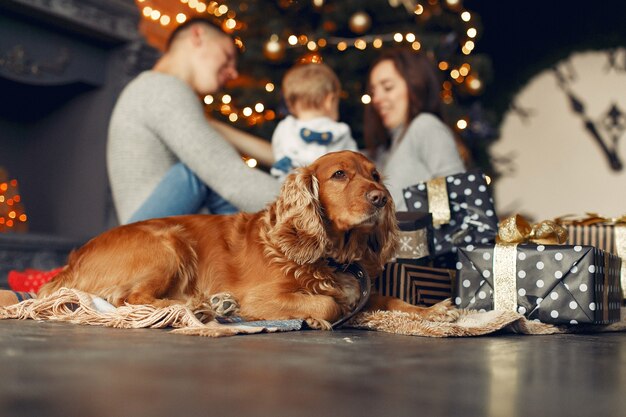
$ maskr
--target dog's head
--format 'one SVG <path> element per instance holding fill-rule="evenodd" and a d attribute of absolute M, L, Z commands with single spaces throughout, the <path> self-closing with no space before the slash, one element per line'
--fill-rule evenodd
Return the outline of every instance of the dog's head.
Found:
<path fill-rule="evenodd" d="M 341 263 L 358 262 L 376 265 L 376 269 L 381 268 L 395 253 L 398 235 L 394 203 L 373 163 L 360 153 L 349 151 L 328 153 L 307 167 L 299 169 L 286 179 L 276 206 L 276 228 L 271 233 L 285 255 L 299 264 L 311 263 L 325 257 L 330 257 Z"/>

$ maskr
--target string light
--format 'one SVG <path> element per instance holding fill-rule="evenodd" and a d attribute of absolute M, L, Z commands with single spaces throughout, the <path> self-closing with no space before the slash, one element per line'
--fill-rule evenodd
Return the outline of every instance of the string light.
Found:
<path fill-rule="evenodd" d="M 394 33 L 363 35 L 356 37 L 321 37 L 317 39 L 309 34 L 290 33 L 283 41 L 275 33 L 265 44 L 266 57 L 273 60 L 282 59 L 286 48 L 305 48 L 310 54 L 304 58 L 311 62 L 321 61 L 322 57 L 317 51 L 327 47 L 335 47 L 340 53 L 352 48 L 362 51 L 370 46 L 376 49 L 382 48 L 386 43 L 407 43 L 415 51 L 422 49 L 422 44 L 415 33 Z M 230 33 L 245 26 L 236 20 L 236 12 L 218 1 L 178 0 L 190 10 L 190 14 L 182 12 L 170 15 L 160 10 L 149 0 L 136 0 L 145 18 L 156 22 L 162 26 L 168 26 L 173 22 L 179 25 L 188 20 L 191 13 L 206 13 L 222 18 L 222 28 Z M 208 95 L 203 98 L 205 104 L 219 110 L 233 123 L 244 117 L 249 124 L 256 124 L 266 120 L 273 120 L 275 113 L 260 102 L 237 110 L 232 104 L 232 97 L 226 94 L 221 97 L 221 103 L 217 104 L 213 96 Z M 447 73 L 451 80 L 466 86 L 466 91 L 475 94 L 482 89 L 482 82 L 476 75 L 471 73 L 471 67 L 466 63 L 457 68 L 450 68 L 449 63 L 441 61 L 438 68 Z M 475 42 L 478 32 L 476 28 L 468 25 L 465 30 L 466 38 L 460 41 L 461 52 L 465 55 L 470 55 L 475 48 Z M 473 19 L 470 12 L 462 9 L 460 0 L 444 0 L 449 12 L 454 13 L 464 22 L 469 22 Z M 432 14 L 426 13 L 426 7 L 436 6 L 437 0 L 429 0 L 426 5 L 416 3 L 413 9 L 408 9 L 409 13 L 428 19 Z M 445 84 L 452 85 L 445 80 L 441 98 L 448 104 L 454 101 L 451 88 L 445 89 Z M 272 93 L 276 90 L 273 83 L 265 81 L 264 88 L 266 92 Z M 240 37 L 233 36 L 240 51 L 245 49 Z M 368 104 L 372 101 L 369 95 L 365 94 L 360 97 L 363 104 Z M 314 6 L 320 8 L 325 5 L 324 0 L 312 0 Z M 239 10 L 243 11 L 248 8 L 240 6 Z"/>
<path fill-rule="evenodd" d="M 230 18 L 225 21 L 224 25 L 227 29 L 231 30 L 235 29 L 237 23 L 235 19 Z"/>
<path fill-rule="evenodd" d="M 360 49 L 358 50 L 363 50 L 366 48 L 367 44 L 363 39 L 356 39 L 354 43 L 355 48 Z"/>
<path fill-rule="evenodd" d="M 6 171 L 0 168 L 0 196 L 0 232 L 22 232 L 27 230 L 27 225 L 28 217 L 20 203 L 21 199 L 18 188 L 18 182 L 15 178 L 9 181 L 5 180 L 7 176 Z"/>

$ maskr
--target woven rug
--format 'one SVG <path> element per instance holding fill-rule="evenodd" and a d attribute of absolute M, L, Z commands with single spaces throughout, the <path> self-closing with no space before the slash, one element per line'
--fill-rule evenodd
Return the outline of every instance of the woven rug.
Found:
<path fill-rule="evenodd" d="M 305 326 L 301 320 L 292 320 L 241 322 L 231 319 L 219 318 L 215 320 L 204 322 L 186 306 L 176 305 L 164 308 L 157 308 L 145 305 L 127 305 L 116 308 L 101 298 L 73 289 L 63 288 L 47 297 L 26 299 L 16 304 L 0 307 L 0 319 L 27 319 L 57 321 L 120 328 L 172 328 L 171 333 L 197 336 L 218 337 L 266 332 L 302 330 Z M 626 330 L 626 320 L 609 325 L 556 326 L 528 320 L 518 313 L 502 311 L 479 312 L 470 310 L 463 310 L 458 320 L 450 323 L 434 322 L 427 321 L 414 314 L 381 311 L 360 313 L 344 326 L 348 327 L 406 335 L 433 337 L 455 337 L 478 336 L 501 332 L 535 335 L 564 333 L 620 331 Z"/>

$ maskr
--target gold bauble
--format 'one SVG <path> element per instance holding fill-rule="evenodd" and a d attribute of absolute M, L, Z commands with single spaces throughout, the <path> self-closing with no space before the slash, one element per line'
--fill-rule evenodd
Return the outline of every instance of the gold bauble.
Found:
<path fill-rule="evenodd" d="M 285 47 L 283 43 L 278 40 L 274 39 L 270 39 L 264 46 L 264 56 L 269 59 L 274 61 L 279 60 L 283 58 L 285 54 Z"/>
<path fill-rule="evenodd" d="M 354 33 L 361 34 L 367 31 L 371 26 L 372 21 L 370 16 L 366 12 L 362 11 L 358 11 L 352 15 L 349 21 L 349 27 Z"/>

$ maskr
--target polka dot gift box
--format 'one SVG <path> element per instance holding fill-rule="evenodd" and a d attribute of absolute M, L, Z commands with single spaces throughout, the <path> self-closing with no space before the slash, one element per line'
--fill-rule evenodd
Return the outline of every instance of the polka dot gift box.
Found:
<path fill-rule="evenodd" d="M 432 213 L 434 231 L 433 236 L 434 252 L 435 256 L 455 253 L 457 247 L 469 244 L 488 243 L 494 242 L 497 232 L 498 220 L 495 211 L 492 197 L 483 173 L 477 170 L 473 170 L 463 173 L 442 177 L 415 185 L 404 189 L 404 197 L 409 211 L 420 211 Z"/>
<path fill-rule="evenodd" d="M 605 324 L 619 321 L 622 296 L 619 276 L 621 258 L 592 246 L 517 244 L 497 244 L 493 245 L 472 245 L 459 249 L 454 300 L 457 307 L 478 310 L 515 310 L 530 319 L 553 324 Z"/>
<path fill-rule="evenodd" d="M 570 220 L 557 219 L 566 229 L 568 233 L 568 238 L 567 243 L 573 245 L 591 245 L 615 254 L 621 257 L 623 261 L 621 271 L 622 296 L 626 300 L 626 214 L 616 219 L 602 217 L 594 213 L 590 213 L 586 218 Z"/>

